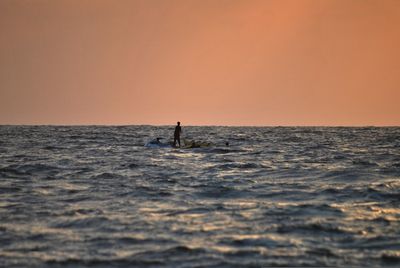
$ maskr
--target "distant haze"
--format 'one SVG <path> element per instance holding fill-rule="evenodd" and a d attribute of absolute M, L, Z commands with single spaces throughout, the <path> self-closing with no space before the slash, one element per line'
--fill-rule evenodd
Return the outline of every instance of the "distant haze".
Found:
<path fill-rule="evenodd" d="M 175 124 L 178 120 L 186 125 L 400 125 L 400 0 L 394 0 L 181 0 L 0 0 L 0 124 Z"/>

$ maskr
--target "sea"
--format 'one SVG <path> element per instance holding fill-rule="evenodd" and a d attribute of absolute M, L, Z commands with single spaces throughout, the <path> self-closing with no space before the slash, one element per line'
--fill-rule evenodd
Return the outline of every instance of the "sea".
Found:
<path fill-rule="evenodd" d="M 143 145 L 157 137 L 163 137 L 165 141 L 172 141 L 174 126 L 4 126 L 0 127 L 0 267 L 248 267 L 293 266 L 388 266 L 395 267 L 400 265 L 400 127 L 249 127 L 183 126 L 182 138 L 211 143 L 207 148 L 149 148 Z"/>

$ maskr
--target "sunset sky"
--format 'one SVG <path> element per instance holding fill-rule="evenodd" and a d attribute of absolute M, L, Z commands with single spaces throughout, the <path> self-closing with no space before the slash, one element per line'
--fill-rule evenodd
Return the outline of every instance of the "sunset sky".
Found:
<path fill-rule="evenodd" d="M 362 125 L 400 125 L 400 0 L 164 0 L 0 0 L 0 124 L 174 124 L 179 120 L 184 125 Z"/>

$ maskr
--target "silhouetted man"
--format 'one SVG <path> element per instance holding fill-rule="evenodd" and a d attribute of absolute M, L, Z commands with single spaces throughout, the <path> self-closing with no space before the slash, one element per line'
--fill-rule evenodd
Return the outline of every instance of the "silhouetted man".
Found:
<path fill-rule="evenodd" d="M 181 129 L 180 122 L 177 122 L 177 126 L 175 127 L 174 136 L 174 141 L 173 146 L 176 147 L 176 143 L 178 140 L 179 147 L 181 146 L 180 139 L 180 135 L 182 131 Z"/>

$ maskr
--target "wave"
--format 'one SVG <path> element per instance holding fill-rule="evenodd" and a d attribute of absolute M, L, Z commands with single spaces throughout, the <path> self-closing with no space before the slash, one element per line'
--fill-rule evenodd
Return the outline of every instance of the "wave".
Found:
<path fill-rule="evenodd" d="M 194 138 L 213 141 L 214 147 L 187 149 L 150 149 L 143 146 L 151 137 L 171 137 L 173 126 L 137 126 L 115 127 L 94 126 L 72 127 L 27 127 L 0 126 L 1 143 L 0 184 L 0 257 L 3 266 L 11 267 L 71 266 L 84 267 L 91 266 L 190 267 L 194 264 L 200 267 L 327 266 L 396 266 L 399 262 L 398 252 L 399 228 L 399 159 L 398 155 L 400 128 L 310 128 L 184 127 L 184 134 Z M 224 146 L 227 140 L 231 146 Z"/>

